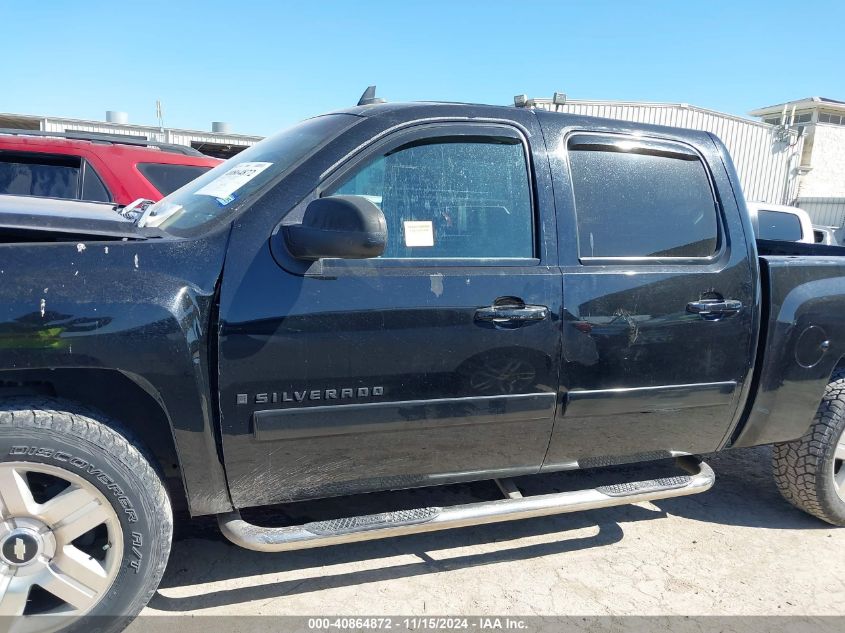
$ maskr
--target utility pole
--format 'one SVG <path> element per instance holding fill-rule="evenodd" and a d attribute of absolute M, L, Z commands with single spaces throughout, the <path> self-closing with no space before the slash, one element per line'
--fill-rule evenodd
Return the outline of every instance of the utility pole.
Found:
<path fill-rule="evenodd" d="M 156 116 L 159 124 L 161 136 L 162 136 L 161 141 L 165 142 L 169 141 L 165 137 L 165 132 L 163 122 L 163 109 L 162 104 L 160 99 L 156 99 Z"/>

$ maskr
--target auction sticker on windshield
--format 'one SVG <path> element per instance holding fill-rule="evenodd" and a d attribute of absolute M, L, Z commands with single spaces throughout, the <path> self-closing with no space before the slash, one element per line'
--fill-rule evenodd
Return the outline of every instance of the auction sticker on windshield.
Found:
<path fill-rule="evenodd" d="M 273 164 L 269 162 L 245 162 L 235 166 L 196 191 L 193 195 L 204 195 L 213 197 L 219 200 L 229 200 L 235 192 Z"/>

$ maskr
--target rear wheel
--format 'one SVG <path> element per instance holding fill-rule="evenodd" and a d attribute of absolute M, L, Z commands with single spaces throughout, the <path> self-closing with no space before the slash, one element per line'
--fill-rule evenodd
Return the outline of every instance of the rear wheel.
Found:
<path fill-rule="evenodd" d="M 161 479 L 141 451 L 116 430 L 117 425 L 91 412 L 58 402 L 11 400 L 0 404 L 0 616 L 26 616 L 15 620 L 11 630 L 91 629 L 91 623 L 80 616 L 97 616 L 97 630 L 119 632 L 141 610 L 157 587 L 168 557 L 172 532 L 172 516 L 168 498 Z"/>
<path fill-rule="evenodd" d="M 845 371 L 838 370 L 827 388 L 812 425 L 804 436 L 796 441 L 774 445 L 773 464 L 776 483 L 784 497 L 798 508 L 834 525 L 845 526 Z"/>

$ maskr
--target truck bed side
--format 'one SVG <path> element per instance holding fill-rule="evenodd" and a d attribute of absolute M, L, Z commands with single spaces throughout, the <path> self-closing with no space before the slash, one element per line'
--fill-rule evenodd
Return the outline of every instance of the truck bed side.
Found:
<path fill-rule="evenodd" d="M 760 255 L 760 267 L 764 309 L 754 385 L 745 409 L 744 422 L 734 434 L 732 446 L 741 447 L 793 440 L 803 435 L 807 430 L 833 371 L 845 355 L 845 258 L 832 256 L 804 256 Z M 760 251 L 766 252 L 765 246 L 761 245 Z"/>

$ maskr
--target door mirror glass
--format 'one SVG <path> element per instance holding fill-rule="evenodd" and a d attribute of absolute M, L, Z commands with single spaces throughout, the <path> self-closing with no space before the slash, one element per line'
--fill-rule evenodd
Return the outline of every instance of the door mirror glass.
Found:
<path fill-rule="evenodd" d="M 377 257 L 383 254 L 387 240 L 387 228 L 384 215 L 378 206 L 364 196 L 350 195 L 336 195 L 311 201 L 306 208 L 301 224 L 283 226 L 285 242 L 290 253 L 298 259 L 315 260 L 328 257 L 333 258 L 359 259 Z"/>

